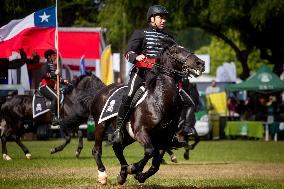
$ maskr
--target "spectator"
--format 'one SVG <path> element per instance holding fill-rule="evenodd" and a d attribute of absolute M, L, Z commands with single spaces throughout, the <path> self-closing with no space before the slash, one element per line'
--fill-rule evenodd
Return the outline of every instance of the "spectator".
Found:
<path fill-rule="evenodd" d="M 267 119 L 267 110 L 266 101 L 264 97 L 259 97 L 257 103 L 256 101 L 255 116 L 256 121 L 266 121 Z"/>
<path fill-rule="evenodd" d="M 217 85 L 216 81 L 214 80 L 212 80 L 211 83 L 211 85 L 207 87 L 205 92 L 206 94 L 206 95 L 214 93 L 216 93 L 220 92 L 220 89 Z"/>
<path fill-rule="evenodd" d="M 237 114 L 236 105 L 236 101 L 233 97 L 229 96 L 231 97 L 228 97 L 227 102 L 227 106 L 229 114 L 229 117 L 235 117 L 235 116 L 239 114 Z"/>

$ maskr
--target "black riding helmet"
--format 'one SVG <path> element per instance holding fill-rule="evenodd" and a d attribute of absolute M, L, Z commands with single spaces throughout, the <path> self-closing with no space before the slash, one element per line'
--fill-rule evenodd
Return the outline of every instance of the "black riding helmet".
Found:
<path fill-rule="evenodd" d="M 48 57 L 54 54 L 56 54 L 56 52 L 54 50 L 50 49 L 49 49 L 44 52 L 44 56 L 47 60 L 48 58 Z"/>
<path fill-rule="evenodd" d="M 167 15 L 170 13 L 166 10 L 166 8 L 160 5 L 154 5 L 150 7 L 149 8 L 147 14 L 147 21 L 149 21 L 151 17 L 158 14 Z"/>

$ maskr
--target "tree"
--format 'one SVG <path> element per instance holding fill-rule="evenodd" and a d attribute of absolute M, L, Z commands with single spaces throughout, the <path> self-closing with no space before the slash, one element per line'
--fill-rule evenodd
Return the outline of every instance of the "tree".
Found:
<path fill-rule="evenodd" d="M 283 27 L 279 27 L 284 18 L 284 2 L 280 0 L 272 0 L 270 1 L 260 0 L 194 0 L 190 1 L 182 0 L 176 1 L 168 1 L 167 5 L 173 13 L 174 20 L 177 20 L 174 24 L 175 28 L 192 27 L 198 27 L 215 36 L 221 39 L 229 45 L 234 51 L 243 68 L 241 78 L 244 79 L 248 77 L 250 72 L 248 65 L 249 54 L 256 50 L 259 50 L 261 57 L 267 59 L 270 63 L 274 65 L 274 71 L 278 73 L 279 67 L 282 66 L 284 58 L 283 53 L 284 40 L 282 36 L 284 32 Z M 239 35 L 239 46 L 233 38 L 234 34 Z M 234 31 L 232 36 L 231 31 Z"/>
<path fill-rule="evenodd" d="M 260 52 L 260 57 L 269 60 L 270 64 L 274 64 L 274 71 L 277 72 L 282 65 L 283 61 L 283 51 L 284 39 L 282 36 L 284 32 L 282 27 L 280 27 L 284 18 L 284 1 L 280 0 L 273 0 L 269 1 L 263 0 L 198 0 L 154 1 L 141 1 L 135 0 L 131 1 L 119 0 L 109 0 L 106 5 L 103 11 L 99 13 L 100 16 L 99 23 L 104 24 L 109 29 L 110 35 L 110 41 L 115 44 L 121 43 L 125 37 L 128 38 L 131 31 L 135 28 L 139 28 L 145 21 L 145 15 L 148 7 L 152 4 L 161 4 L 167 7 L 171 14 L 169 20 L 169 29 L 178 31 L 183 28 L 194 27 L 201 28 L 212 35 L 221 39 L 233 49 L 236 57 L 242 67 L 241 79 L 249 77 L 250 69 L 248 65 L 249 55 L 253 52 Z M 235 40 L 235 34 L 238 38 L 237 43 Z M 118 25 L 113 23 L 119 23 Z"/>

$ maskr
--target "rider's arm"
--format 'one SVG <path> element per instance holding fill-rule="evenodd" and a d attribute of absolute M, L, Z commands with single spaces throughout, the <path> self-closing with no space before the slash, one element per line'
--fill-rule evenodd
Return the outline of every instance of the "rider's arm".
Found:
<path fill-rule="evenodd" d="M 125 54 L 125 57 L 128 62 L 135 64 L 136 62 L 136 57 L 140 55 L 142 51 L 142 50 L 144 35 L 142 30 L 136 30 L 132 35 L 129 41 L 127 50 Z"/>

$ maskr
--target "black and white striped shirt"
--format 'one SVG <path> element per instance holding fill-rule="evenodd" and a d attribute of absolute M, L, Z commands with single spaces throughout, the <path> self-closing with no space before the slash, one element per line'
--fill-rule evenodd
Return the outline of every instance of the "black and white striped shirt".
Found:
<path fill-rule="evenodd" d="M 125 58 L 130 62 L 134 64 L 135 62 L 136 64 L 135 59 L 138 55 L 143 54 L 147 57 L 150 58 L 156 58 L 162 49 L 161 44 L 161 39 L 168 37 L 173 38 L 173 37 L 166 33 L 160 30 L 150 27 L 147 28 L 139 30 L 137 30 L 134 32 L 129 41 L 127 50 L 125 54 Z"/>

